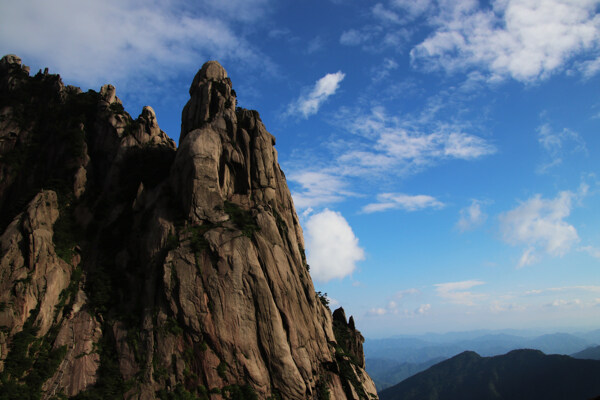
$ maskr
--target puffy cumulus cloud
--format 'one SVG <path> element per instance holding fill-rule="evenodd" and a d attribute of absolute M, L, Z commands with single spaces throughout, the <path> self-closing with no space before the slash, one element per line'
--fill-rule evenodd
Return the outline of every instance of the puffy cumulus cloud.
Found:
<path fill-rule="evenodd" d="M 457 228 L 462 232 L 476 228 L 482 225 L 487 219 L 487 215 L 481 209 L 482 202 L 478 200 L 472 200 L 471 205 L 467 207 L 460 210 L 460 218 L 457 224 Z"/>
<path fill-rule="evenodd" d="M 475 301 L 487 297 L 483 294 L 474 293 L 467 290 L 477 286 L 485 284 L 485 282 L 478 280 L 470 280 L 466 281 L 452 282 L 435 284 L 437 295 L 442 298 L 454 304 L 466 305 L 470 306 L 475 305 Z"/>
<path fill-rule="evenodd" d="M 335 279 L 340 279 L 352 274 L 356 267 L 356 263 L 365 258 L 364 252 L 358 243 L 358 239 L 354 234 L 350 226 L 343 216 L 338 212 L 325 209 L 324 211 L 312 215 L 305 224 L 305 230 L 307 257 L 312 277 L 318 281 L 325 282 Z"/>
<path fill-rule="evenodd" d="M 477 1 L 439 1 L 439 15 L 429 20 L 437 27 L 435 32 L 410 51 L 413 66 L 428 69 L 444 69 L 450 72 L 478 68 L 487 70 L 489 80 L 498 80 L 508 77 L 525 82 L 545 78 L 563 69 L 578 55 L 588 59 L 580 68 L 588 76 L 598 71 L 598 58 L 589 59 L 600 50 L 600 18 L 597 14 L 598 0 L 498 0 L 492 1 L 491 8 L 482 9 Z"/>
<path fill-rule="evenodd" d="M 514 209 L 503 214 L 499 217 L 504 240 L 512 244 L 524 244 L 528 246 L 520 259 L 519 266 L 525 266 L 537 261 L 536 251 L 540 249 L 553 256 L 561 256 L 570 250 L 572 245 L 580 240 L 575 228 L 566 222 L 565 218 L 569 216 L 572 206 L 572 202 L 575 196 L 572 192 L 563 191 L 554 199 L 543 199 L 539 194 L 522 203 Z"/>
<path fill-rule="evenodd" d="M 316 114 L 323 103 L 331 96 L 335 94 L 338 89 L 341 82 L 345 77 L 344 73 L 340 71 L 327 74 L 316 82 L 312 90 L 306 95 L 300 96 L 300 98 L 288 107 L 288 114 L 299 112 L 306 118 L 311 115 Z"/>
<path fill-rule="evenodd" d="M 408 195 L 400 193 L 385 193 L 377 195 L 378 202 L 369 204 L 363 207 L 362 212 L 369 213 L 385 211 L 391 209 L 402 209 L 406 211 L 415 211 L 427 208 L 432 208 L 436 209 L 443 208 L 444 204 L 431 196 L 425 195 Z"/>
<path fill-rule="evenodd" d="M 259 17 L 265 9 L 267 0 L 237 1 L 224 3 L 211 0 L 200 1 L 202 7 L 191 8 L 183 1 L 168 1 L 110 0 L 99 2 L 71 0 L 58 0 L 50 2 L 41 0 L 25 0 L 3 4 L 0 19 L 2 30 L 0 45 L 4 52 L 14 52 L 23 58 L 26 63 L 47 66 L 75 83 L 90 87 L 98 86 L 107 82 L 115 82 L 122 86 L 144 86 L 144 80 L 165 81 L 209 58 L 237 61 L 267 69 L 268 59 L 235 31 L 232 21 L 235 15 L 246 15 L 245 19 Z M 233 12 L 233 3 L 240 6 Z"/>

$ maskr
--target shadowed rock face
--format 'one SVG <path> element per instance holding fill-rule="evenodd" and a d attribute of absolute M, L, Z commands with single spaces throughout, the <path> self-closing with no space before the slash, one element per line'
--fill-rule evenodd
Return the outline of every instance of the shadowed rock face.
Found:
<path fill-rule="evenodd" d="M 251 398 L 314 399 L 377 399 L 373 383 L 364 370 L 361 334 L 344 319 L 344 339 L 335 332 L 331 311 L 318 300 L 305 262 L 302 232 L 274 145 L 276 140 L 267 132 L 257 112 L 236 108 L 236 98 L 226 71 L 215 60 L 205 64 L 193 80 L 188 104 L 184 107 L 179 149 L 160 129 L 153 108 L 145 107 L 135 121 L 125 112 L 113 86 L 105 85 L 98 94 L 63 85 L 59 76 L 41 72 L 32 78 L 16 56 L 0 60 L 0 220 L 2 228 L 0 270 L 0 367 L 3 379 L 17 395 L 40 393 L 43 399 L 57 394 L 148 399 L 189 395 L 210 399 Z M 44 374 L 31 373 L 44 364 Z"/>

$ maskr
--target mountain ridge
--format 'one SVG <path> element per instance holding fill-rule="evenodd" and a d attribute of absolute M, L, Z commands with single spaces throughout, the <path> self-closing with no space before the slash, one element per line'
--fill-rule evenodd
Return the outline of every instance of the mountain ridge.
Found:
<path fill-rule="evenodd" d="M 413 376 L 392 387 L 380 392 L 380 399 L 385 400 L 438 399 L 443 400 L 464 399 L 589 399 L 600 394 L 600 382 L 596 379 L 600 371 L 600 361 L 590 360 L 579 360 L 563 355 L 546 355 L 539 350 L 521 349 L 512 351 L 504 355 L 491 357 L 482 357 L 471 351 L 466 351 Z"/>
<path fill-rule="evenodd" d="M 0 62 L 0 207 L 2 257 L 0 261 L 0 380 L 5 398 L 52 398 L 60 396 L 82 399 L 110 398 L 289 399 L 377 399 L 374 385 L 363 368 L 362 337 L 351 320 L 334 328 L 333 316 L 315 292 L 305 260 L 302 232 L 285 179 L 278 163 L 274 137 L 266 130 L 257 112 L 236 107 L 236 94 L 224 68 L 214 60 L 204 64 L 192 81 L 189 100 L 182 113 L 182 128 L 179 147 L 159 128 L 154 110 L 146 106 L 136 120 L 125 111 L 113 85 L 104 85 L 98 93 L 63 85 L 59 76 L 44 71 L 32 76 L 17 56 L 4 56 Z"/>

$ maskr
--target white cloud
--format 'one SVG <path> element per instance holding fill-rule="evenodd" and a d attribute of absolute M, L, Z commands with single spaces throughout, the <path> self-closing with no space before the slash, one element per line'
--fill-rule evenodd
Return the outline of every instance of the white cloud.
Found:
<path fill-rule="evenodd" d="M 429 304 L 424 304 L 415 310 L 416 315 L 417 314 L 424 314 L 428 312 L 431 308 L 431 305 Z"/>
<path fill-rule="evenodd" d="M 599 72 L 600 70 L 600 57 L 599 57 L 594 60 L 587 60 L 581 63 L 580 62 L 579 68 L 582 72 L 584 76 L 584 77 L 589 78 L 593 76 Z"/>
<path fill-rule="evenodd" d="M 397 299 L 401 299 L 407 295 L 419 294 L 421 292 L 417 289 L 415 288 L 411 288 L 409 289 L 398 291 L 395 295 L 395 296 Z"/>
<path fill-rule="evenodd" d="M 539 194 L 522 203 L 514 209 L 500 215 L 501 230 L 505 241 L 514 244 L 524 244 L 528 246 L 520 260 L 519 266 L 524 266 L 536 261 L 535 251 L 541 248 L 547 253 L 553 256 L 561 256 L 570 250 L 572 245 L 580 240 L 575 228 L 563 220 L 570 215 L 574 194 L 564 190 L 554 199 L 543 199 Z"/>
<path fill-rule="evenodd" d="M 547 123 L 538 127 L 538 142 L 547 154 L 547 156 L 550 160 L 546 163 L 538 167 L 538 172 L 545 172 L 553 167 L 561 164 L 562 160 L 566 153 L 582 152 L 586 153 L 587 151 L 585 143 L 578 133 L 565 128 L 562 131 L 556 132 Z"/>
<path fill-rule="evenodd" d="M 445 159 L 457 159 L 470 160 L 495 153 L 495 147 L 482 138 L 463 132 L 461 127 L 444 123 L 430 124 L 430 121 L 411 121 L 408 117 L 405 121 L 387 114 L 384 108 L 374 107 L 369 114 L 361 114 L 353 116 L 351 120 L 346 123 L 348 129 L 362 139 L 362 143 L 352 143 L 348 150 L 339 157 L 339 162 L 345 167 L 342 172 L 350 175 L 386 171 L 394 171 L 401 174 L 415 171 Z M 420 125 L 424 123 L 431 132 L 424 132 Z"/>
<path fill-rule="evenodd" d="M 408 17 L 414 18 L 419 16 L 432 7 L 433 0 L 392 0 L 391 5 L 402 10 L 406 12 Z"/>
<path fill-rule="evenodd" d="M 570 286 L 549 288 L 543 289 L 539 289 L 529 290 L 524 293 L 527 295 L 537 295 L 542 294 L 548 292 L 589 292 L 596 293 L 600 292 L 600 286 L 588 285 L 580 285 L 576 286 Z"/>
<path fill-rule="evenodd" d="M 340 82 L 344 79 L 345 74 L 340 71 L 334 73 L 330 73 L 319 79 L 310 93 L 302 96 L 288 107 L 288 114 L 295 112 L 299 112 L 306 118 L 311 115 L 316 114 L 323 103 L 338 90 Z"/>
<path fill-rule="evenodd" d="M 568 300 L 560 299 L 556 299 L 551 303 L 547 304 L 547 306 L 552 307 L 564 307 L 581 306 L 583 302 L 579 299 Z"/>
<path fill-rule="evenodd" d="M 392 59 L 386 57 L 381 65 L 372 69 L 372 78 L 373 82 L 378 82 L 386 78 L 390 75 L 390 72 L 398 68 L 398 63 Z"/>
<path fill-rule="evenodd" d="M 291 31 L 287 28 L 282 28 L 284 29 L 273 29 L 268 32 L 268 35 L 270 38 L 277 39 L 285 38 L 291 35 Z"/>
<path fill-rule="evenodd" d="M 511 303 L 508 304 L 502 303 L 499 301 L 493 301 L 490 306 L 490 311 L 493 313 L 499 313 L 509 311 L 523 311 L 527 309 L 524 305 Z"/>
<path fill-rule="evenodd" d="M 431 196 L 425 195 L 408 195 L 400 193 L 385 193 L 377 195 L 378 202 L 369 204 L 363 207 L 361 211 L 368 213 L 378 212 L 393 209 L 402 209 L 406 211 L 415 211 L 427 208 L 433 208 L 438 209 L 444 207 L 444 204 Z"/>
<path fill-rule="evenodd" d="M 388 313 L 388 310 L 384 308 L 371 308 L 367 313 L 367 315 L 374 316 L 380 316 L 384 315 Z"/>
<path fill-rule="evenodd" d="M 536 253 L 534 247 L 530 247 L 525 250 L 520 258 L 518 265 L 518 267 L 522 267 L 530 265 L 538 262 L 539 261 L 539 257 Z"/>
<path fill-rule="evenodd" d="M 195 2 L 193 6 L 189 6 L 188 9 L 192 9 L 192 7 L 201 7 L 204 9 L 208 8 L 218 15 L 222 15 L 228 18 L 246 21 L 252 21 L 258 19 L 266 13 L 270 0 L 230 0 L 226 1 L 218 0 L 201 0 Z"/>
<path fill-rule="evenodd" d="M 481 210 L 481 206 L 482 202 L 478 200 L 472 200 L 471 205 L 467 207 L 460 210 L 460 218 L 458 222 L 457 221 L 457 226 L 460 231 L 464 231 L 471 230 L 480 226 L 484 223 L 487 218 L 487 214 L 486 214 Z"/>
<path fill-rule="evenodd" d="M 360 46 L 362 50 L 372 53 L 379 53 L 387 49 L 392 48 L 396 50 L 405 46 L 412 34 L 409 30 L 403 27 L 390 30 L 384 29 L 382 24 L 376 25 L 368 25 L 364 26 L 359 29 L 350 29 L 342 33 L 340 37 L 340 44 L 348 46 Z M 385 10 L 391 14 L 387 15 L 393 19 L 393 12 Z M 377 5 L 373 10 L 378 10 Z"/>
<path fill-rule="evenodd" d="M 330 309 L 335 309 L 341 306 L 340 302 L 336 299 L 328 297 Z"/>
<path fill-rule="evenodd" d="M 295 207 L 299 209 L 303 209 L 311 207 L 316 207 L 341 201 L 348 196 L 353 196 L 354 194 L 346 190 L 344 181 L 338 176 L 324 172 L 320 172 L 302 171 L 304 172 L 293 173 L 289 176 L 289 180 L 297 183 L 301 185 L 302 191 L 292 191 L 293 198 Z"/>
<path fill-rule="evenodd" d="M 306 52 L 307 54 L 311 54 L 324 49 L 324 42 L 322 38 L 319 36 L 317 36 L 310 41 L 309 40 L 308 46 Z"/>
<path fill-rule="evenodd" d="M 22 57 L 25 63 L 35 63 L 60 73 L 71 82 L 89 87 L 95 87 L 108 82 L 116 83 L 122 86 L 145 86 L 145 80 L 162 81 L 169 80 L 184 70 L 199 66 L 209 58 L 225 61 L 230 60 L 266 67 L 268 59 L 234 30 L 230 22 L 237 15 L 247 15 L 246 19 L 259 17 L 265 9 L 266 0 L 238 1 L 225 3 L 214 1 L 201 1 L 202 8 L 188 9 L 184 2 L 174 1 L 169 2 L 128 0 L 93 2 L 73 0 L 58 0 L 50 2 L 41 0 L 24 0 L 4 3 L 0 15 L 0 48 L 4 53 L 13 52 Z"/>
<path fill-rule="evenodd" d="M 485 284 L 485 282 L 477 280 L 470 280 L 466 281 L 452 282 L 447 283 L 435 284 L 436 290 L 438 296 L 452 303 L 463 305 L 474 305 L 476 300 L 484 298 L 485 295 L 471 292 L 467 290 L 477 286 Z"/>
<path fill-rule="evenodd" d="M 397 302 L 392 300 L 384 307 L 371 308 L 367 313 L 368 316 L 396 315 L 411 318 L 420 315 L 426 314 L 431 308 L 431 304 L 422 304 L 414 310 L 410 310 L 405 308 L 401 308 Z"/>
<path fill-rule="evenodd" d="M 400 17 L 396 13 L 391 10 L 387 9 L 383 4 L 377 3 L 371 10 L 374 16 L 378 19 L 384 22 L 389 23 L 387 22 L 396 23 L 400 23 L 401 21 Z"/>
<path fill-rule="evenodd" d="M 600 17 L 596 13 L 598 0 L 499 0 L 492 2 L 492 9 L 481 9 L 477 2 L 460 2 L 450 1 L 440 2 L 440 14 L 429 21 L 438 27 L 436 31 L 411 51 L 412 66 L 430 69 L 444 69 L 451 72 L 483 67 L 487 72 L 490 81 L 511 77 L 520 81 L 531 81 L 545 78 L 562 69 L 576 56 L 596 53 L 600 48 Z M 595 61 L 586 68 L 588 74 L 597 72 Z"/>
<path fill-rule="evenodd" d="M 295 172 L 290 173 L 290 181 L 299 182 L 303 190 L 291 190 L 297 207 L 313 207 L 330 204 L 357 195 L 344 189 L 346 184 L 360 177 L 362 191 L 366 184 L 381 182 L 382 177 L 402 176 L 418 172 L 446 160 L 474 160 L 495 152 L 496 148 L 485 139 L 464 132 L 468 128 L 457 125 L 436 122 L 431 119 L 435 111 L 429 110 L 424 111 L 425 116 L 413 117 L 408 115 L 401 118 L 388 115 L 384 107 L 373 107 L 367 115 L 360 111 L 341 108 L 333 123 L 351 133 L 329 141 L 326 147 L 331 156 L 315 159 L 313 149 L 304 152 L 305 160 L 294 161 Z M 378 202 L 366 206 L 363 211 L 370 212 L 394 208 L 402 208 L 411 210 L 427 207 L 439 208 L 444 205 L 435 198 L 423 195 L 416 196 L 388 193 L 378 195 Z"/>
<path fill-rule="evenodd" d="M 310 217 L 305 225 L 307 257 L 312 277 L 319 281 L 325 282 L 335 279 L 340 279 L 352 274 L 356 267 L 356 263 L 364 259 L 364 251 L 358 244 L 358 239 L 345 219 L 340 213 L 326 209 Z"/>
<path fill-rule="evenodd" d="M 600 249 L 592 246 L 583 246 L 578 249 L 580 251 L 584 251 L 591 255 L 592 257 L 596 258 L 600 258 Z"/>
<path fill-rule="evenodd" d="M 347 30 L 349 31 L 344 31 L 340 37 L 340 43 L 344 45 L 350 46 L 354 46 L 359 45 L 367 41 L 371 38 L 370 34 L 353 29 Z"/>

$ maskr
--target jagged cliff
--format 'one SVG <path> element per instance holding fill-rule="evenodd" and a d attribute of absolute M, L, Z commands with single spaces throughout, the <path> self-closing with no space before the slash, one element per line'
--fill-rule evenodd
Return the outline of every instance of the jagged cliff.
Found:
<path fill-rule="evenodd" d="M 305 260 L 302 232 L 284 176 L 278 165 L 274 137 L 266 131 L 257 112 L 236 107 L 236 96 L 225 70 L 216 61 L 207 62 L 192 81 L 189 101 L 183 111 L 179 148 L 159 127 L 153 109 L 147 106 L 135 120 L 125 111 L 112 86 L 106 85 L 97 93 L 63 85 L 59 76 L 41 72 L 32 77 L 17 56 L 5 56 L 0 62 L 0 364 L 0 399 L 19 398 L 246 399 L 377 399 L 375 387 L 364 370 L 363 338 L 341 310 L 335 318 L 314 289 Z"/>

